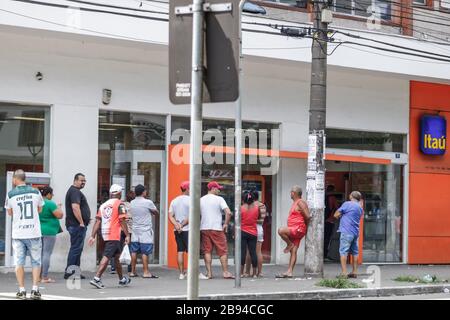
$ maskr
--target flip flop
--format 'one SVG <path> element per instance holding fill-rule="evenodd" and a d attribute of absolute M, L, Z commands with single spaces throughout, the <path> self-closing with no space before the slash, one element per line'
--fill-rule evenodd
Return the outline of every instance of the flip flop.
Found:
<path fill-rule="evenodd" d="M 47 279 L 43 279 L 42 278 L 41 283 L 53 283 L 57 282 L 53 279 L 49 278 Z"/>
<path fill-rule="evenodd" d="M 129 277 L 134 278 L 135 277 L 139 277 L 139 275 L 134 273 L 130 273 L 129 276 Z"/>
<path fill-rule="evenodd" d="M 355 278 L 356 279 L 357 278 L 357 274 L 351 273 L 349 275 L 348 273 L 348 278 Z"/>
<path fill-rule="evenodd" d="M 236 279 L 234 278 L 236 277 L 231 274 L 230 274 L 226 276 L 223 276 L 224 279 Z"/>
<path fill-rule="evenodd" d="M 285 274 L 278 274 L 274 277 L 279 278 L 293 278 L 293 276 Z"/>
<path fill-rule="evenodd" d="M 159 277 L 153 274 L 150 275 L 152 276 L 144 276 L 143 274 L 142 278 L 151 279 L 155 279 L 159 278 Z"/>

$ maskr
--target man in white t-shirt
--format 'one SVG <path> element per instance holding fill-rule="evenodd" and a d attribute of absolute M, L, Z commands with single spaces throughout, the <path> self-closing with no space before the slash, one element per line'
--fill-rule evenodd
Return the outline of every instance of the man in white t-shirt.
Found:
<path fill-rule="evenodd" d="M 169 213 L 169 218 L 170 222 L 174 225 L 174 230 L 175 238 L 177 246 L 177 257 L 178 267 L 180 272 L 179 279 L 182 280 L 186 278 L 184 267 L 184 252 L 188 252 L 189 211 L 189 181 L 185 181 L 181 183 L 180 187 L 182 194 L 177 197 L 170 202 Z"/>
<path fill-rule="evenodd" d="M 227 245 L 226 234 L 228 230 L 228 225 L 231 218 L 231 212 L 227 204 L 223 198 L 218 195 L 223 187 L 213 180 L 208 185 L 208 194 L 202 197 L 200 202 L 201 210 L 201 223 L 200 227 L 201 233 L 201 244 L 204 255 L 205 264 L 207 271 L 207 277 L 212 279 L 212 271 L 211 267 L 212 261 L 212 251 L 214 246 L 220 259 L 223 271 L 223 277 L 226 279 L 232 279 L 235 277 L 228 271 L 227 256 Z M 225 212 L 225 221 L 222 225 L 222 213 Z"/>
<path fill-rule="evenodd" d="M 16 276 L 19 286 L 19 290 L 15 296 L 20 299 L 26 299 L 26 292 L 24 284 L 24 268 L 26 257 L 28 254 L 31 259 L 33 282 L 33 286 L 31 292 L 31 299 L 41 299 L 41 295 L 39 291 L 38 284 L 40 278 L 42 246 L 41 241 L 41 229 L 39 215 L 44 205 L 44 200 L 38 190 L 26 185 L 25 180 L 25 172 L 22 170 L 15 170 L 13 177 L 13 184 L 15 188 L 8 192 L 5 203 L 5 208 L 9 216 L 12 216 L 12 242 L 14 254 L 14 260 L 16 268 Z"/>
<path fill-rule="evenodd" d="M 147 198 L 147 189 L 142 185 L 137 185 L 135 188 L 135 192 L 136 198 L 130 202 L 130 211 L 133 223 L 132 226 L 131 243 L 129 248 L 132 256 L 130 277 L 137 277 L 136 268 L 137 256 L 140 252 L 142 254 L 143 274 L 143 278 L 159 278 L 150 272 L 148 266 L 149 255 L 153 254 L 154 236 L 152 224 L 152 215 L 159 215 L 159 212 L 153 202 Z"/>

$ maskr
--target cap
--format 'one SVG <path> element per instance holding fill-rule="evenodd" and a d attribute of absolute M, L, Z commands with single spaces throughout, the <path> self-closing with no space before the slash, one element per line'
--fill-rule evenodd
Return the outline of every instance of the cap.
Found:
<path fill-rule="evenodd" d="M 224 187 L 220 185 L 220 184 L 215 181 L 210 181 L 212 182 L 209 182 L 207 186 L 208 190 L 210 190 L 214 188 L 216 188 L 222 190 Z"/>
<path fill-rule="evenodd" d="M 121 193 L 123 189 L 122 186 L 121 186 L 117 184 L 113 184 L 112 186 L 111 184 L 110 190 L 110 194 L 114 194 Z"/>
<path fill-rule="evenodd" d="M 184 181 L 180 184 L 180 188 L 184 190 L 188 190 L 189 188 L 189 181 Z"/>

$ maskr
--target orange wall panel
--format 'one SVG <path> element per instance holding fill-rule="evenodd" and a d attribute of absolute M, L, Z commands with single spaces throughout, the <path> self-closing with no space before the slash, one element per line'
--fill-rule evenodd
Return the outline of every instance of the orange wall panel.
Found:
<path fill-rule="evenodd" d="M 409 187 L 408 262 L 413 264 L 432 263 L 450 263 L 450 150 L 442 156 L 423 155 L 420 150 L 420 117 L 424 114 L 439 114 L 446 117 L 448 124 L 450 119 L 450 85 L 411 81 L 410 86 L 410 141 L 409 162 L 410 166 Z"/>
<path fill-rule="evenodd" d="M 446 111 L 450 112 L 450 86 L 445 84 L 429 83 L 415 81 L 411 81 L 410 86 L 410 107 L 423 109 L 434 110 Z"/>
<path fill-rule="evenodd" d="M 443 236 L 450 237 L 450 175 L 410 173 L 410 192 L 409 197 L 410 201 L 409 216 L 409 236 Z"/>
<path fill-rule="evenodd" d="M 172 200 L 176 197 L 181 194 L 180 185 L 183 181 L 189 180 L 189 165 L 187 160 L 181 163 L 177 159 L 177 155 L 187 157 L 189 160 L 189 146 L 187 145 L 180 149 L 181 145 L 169 145 L 168 168 L 168 202 L 167 207 L 168 209 Z M 177 248 L 172 223 L 169 222 L 168 227 L 168 267 L 177 268 Z M 187 265 L 187 260 L 185 256 L 185 268 Z M 180 155 L 177 150 L 181 151 Z"/>
<path fill-rule="evenodd" d="M 409 237 L 409 252 L 408 263 L 413 264 L 450 264 L 450 237 Z"/>

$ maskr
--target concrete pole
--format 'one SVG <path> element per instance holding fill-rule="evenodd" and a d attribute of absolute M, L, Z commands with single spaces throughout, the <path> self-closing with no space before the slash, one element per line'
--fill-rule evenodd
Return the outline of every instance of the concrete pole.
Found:
<path fill-rule="evenodd" d="M 235 264 L 235 288 L 241 288 L 241 277 L 240 273 L 241 263 L 241 207 L 242 175 L 242 120 L 242 106 L 241 102 L 242 86 L 242 27 L 241 23 L 243 6 L 244 6 L 245 0 L 240 0 L 239 7 L 239 51 L 240 49 L 239 58 L 239 96 L 236 102 L 235 125 L 235 218 L 234 216 L 235 223 L 235 258 L 234 256 Z"/>
<path fill-rule="evenodd" d="M 311 79 L 310 98 L 309 137 L 307 185 L 307 198 L 312 218 L 309 224 L 306 239 L 305 264 L 305 275 L 316 277 L 323 277 L 323 254 L 324 232 L 324 216 L 325 188 L 324 184 L 325 170 L 324 152 L 325 142 L 326 112 L 327 57 L 327 34 L 328 24 L 321 21 L 321 17 L 325 2 L 317 0 L 314 3 L 314 37 L 312 47 Z"/>
<path fill-rule="evenodd" d="M 193 0 L 193 35 L 192 58 L 192 75 L 191 82 L 192 86 L 191 95 L 191 131 L 190 154 L 190 198 L 189 221 L 190 230 L 189 235 L 188 277 L 187 282 L 187 296 L 188 300 L 194 300 L 198 299 L 199 293 L 199 263 L 200 235 L 200 202 L 201 190 L 202 146 L 202 110 L 203 88 L 203 50 L 204 34 L 203 30 L 204 20 L 204 15 L 203 8 L 204 0 Z"/>

